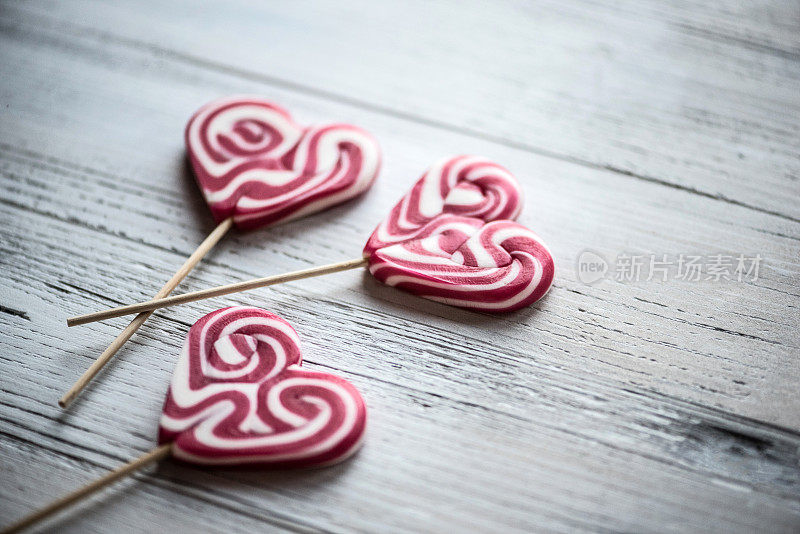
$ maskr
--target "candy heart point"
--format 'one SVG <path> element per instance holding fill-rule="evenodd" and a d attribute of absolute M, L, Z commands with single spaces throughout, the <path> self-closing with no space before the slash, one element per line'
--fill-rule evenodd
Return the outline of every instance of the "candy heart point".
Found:
<path fill-rule="evenodd" d="M 232 367 L 237 367 L 251 359 L 256 349 L 258 342 L 254 337 L 241 334 L 234 334 L 218 339 L 213 345 L 214 351 L 224 363 Z"/>
<path fill-rule="evenodd" d="M 462 182 L 458 186 L 453 188 L 444 199 L 444 204 L 452 207 L 456 210 L 459 206 L 464 209 L 475 209 L 475 206 L 481 205 L 491 193 L 486 191 L 474 183 Z"/>
<path fill-rule="evenodd" d="M 229 161 L 238 157 L 245 157 L 255 153 L 270 153 L 280 144 L 282 137 L 279 131 L 266 122 L 252 119 L 243 119 L 233 124 L 230 133 L 221 133 L 217 135 L 218 146 L 224 150 L 224 154 L 218 154 L 218 161 Z"/>

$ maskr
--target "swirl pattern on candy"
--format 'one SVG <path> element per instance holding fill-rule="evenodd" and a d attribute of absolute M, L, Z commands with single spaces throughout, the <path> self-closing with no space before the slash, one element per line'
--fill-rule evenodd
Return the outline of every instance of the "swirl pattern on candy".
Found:
<path fill-rule="evenodd" d="M 413 238 L 433 219 L 442 214 L 450 214 L 481 219 L 486 222 L 501 219 L 517 219 L 523 204 L 523 194 L 518 182 L 510 172 L 496 163 L 480 157 L 462 155 L 441 160 L 428 169 L 407 194 L 396 204 L 387 217 L 372 233 L 363 251 L 365 257 L 378 249 Z"/>
<path fill-rule="evenodd" d="M 538 301 L 551 287 L 554 276 L 554 262 L 548 249 L 538 236 L 520 224 L 507 220 L 500 220 L 487 223 L 478 218 L 444 214 L 435 218 L 417 232 L 414 238 L 378 249 L 369 256 L 369 270 L 380 281 L 429 299 L 460 307 L 493 312 L 505 312 L 519 309 Z"/>
<path fill-rule="evenodd" d="M 349 382 L 333 375 L 303 369 L 298 335 L 284 319 L 260 309 L 249 307 L 230 307 L 207 314 L 191 327 L 179 358 L 165 402 L 159 430 L 159 444 L 173 442 L 172 452 L 176 458 L 194 463 L 216 465 L 258 464 L 267 466 L 294 467 L 322 466 L 342 461 L 357 450 L 362 440 L 366 422 L 366 407 L 360 394 Z"/>
<path fill-rule="evenodd" d="M 188 154 L 196 179 L 213 215 L 218 222 L 232 216 L 238 228 L 250 229 L 286 221 L 325 209 L 361 194 L 373 184 L 380 167 L 380 150 L 374 138 L 362 129 L 346 124 L 333 124 L 303 128 L 294 122 L 288 112 L 271 102 L 253 97 L 235 97 L 217 100 L 204 106 L 193 115 L 186 127 L 185 135 Z"/>

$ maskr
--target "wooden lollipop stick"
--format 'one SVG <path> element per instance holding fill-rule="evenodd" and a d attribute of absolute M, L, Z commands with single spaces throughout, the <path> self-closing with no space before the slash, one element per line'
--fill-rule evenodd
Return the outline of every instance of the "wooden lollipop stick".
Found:
<path fill-rule="evenodd" d="M 140 303 L 69 318 L 66 323 L 69 327 L 121 316 L 136 313 L 146 312 L 161 308 L 234 293 L 296 280 L 338 272 L 366 266 L 368 262 L 365 257 L 313 268 L 236 283 L 165 298 L 156 299 Z"/>
<path fill-rule="evenodd" d="M 146 312 L 138 314 L 129 324 L 93 363 L 80 378 L 64 395 L 58 402 L 61 407 L 65 409 L 85 387 L 91 381 L 116 353 L 153 313 Z M 163 298 L 170 294 L 173 290 L 208 252 L 214 247 L 233 225 L 233 218 L 227 218 L 220 223 L 206 238 L 190 256 L 180 268 L 155 296 L 155 299 Z"/>
<path fill-rule="evenodd" d="M 116 481 L 152 463 L 167 457 L 171 452 L 172 444 L 165 444 L 154 449 L 140 457 L 73 492 L 63 497 L 40 510 L 3 529 L 0 534 L 16 533 L 38 522 Z"/>

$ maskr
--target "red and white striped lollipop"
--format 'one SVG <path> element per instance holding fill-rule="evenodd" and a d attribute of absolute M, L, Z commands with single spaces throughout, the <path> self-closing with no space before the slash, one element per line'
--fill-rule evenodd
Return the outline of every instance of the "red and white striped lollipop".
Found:
<path fill-rule="evenodd" d="M 159 445 L 151 451 L 5 528 L 3 532 L 17 532 L 40 521 L 112 483 L 152 463 L 170 456 L 185 462 L 204 465 L 250 465 L 269 468 L 318 467 L 334 464 L 351 456 L 361 446 L 366 424 L 366 408 L 362 397 L 352 384 L 335 375 L 303 369 L 299 340 L 295 331 L 284 319 L 258 308 L 233 307 L 215 311 L 203 317 L 190 328 L 173 376 L 163 409 L 159 432 Z"/>
<path fill-rule="evenodd" d="M 381 282 L 432 300 L 460 307 L 491 312 L 507 312 L 525 307 L 539 300 L 551 287 L 554 275 L 554 262 L 548 249 L 538 236 L 520 224 L 507 220 L 499 220 L 487 223 L 480 219 L 446 214 L 435 218 L 416 233 L 414 238 L 375 250 L 369 256 L 369 271 Z"/>
<path fill-rule="evenodd" d="M 256 464 L 290 467 L 306 467 L 336 463 L 351 455 L 361 443 L 366 423 L 366 409 L 360 394 L 348 381 L 330 374 L 303 369 L 298 336 L 284 319 L 258 308 L 232 307 L 210 313 L 193 325 L 188 334 L 174 373 L 161 418 L 159 444 L 172 443 L 173 457 L 194 463 L 219 465 Z"/>
<path fill-rule="evenodd" d="M 199 109 L 188 123 L 185 134 L 187 150 L 198 184 L 216 220 L 220 222 L 230 217 L 239 228 L 250 229 L 283 222 L 325 209 L 359 195 L 370 187 L 377 175 L 380 165 L 380 150 L 374 138 L 360 128 L 346 124 L 330 124 L 304 128 L 295 123 L 285 110 L 267 100 L 251 97 L 235 97 L 214 101 Z"/>
<path fill-rule="evenodd" d="M 516 178 L 503 167 L 486 159 L 470 156 L 458 156 L 437 162 L 417 182 L 372 233 L 363 251 L 371 273 L 382 282 L 429 299 L 460 307 L 491 312 L 505 312 L 522 308 L 539 300 L 551 287 L 554 275 L 554 261 L 546 246 L 532 231 L 510 220 L 519 216 L 524 196 Z"/>
<path fill-rule="evenodd" d="M 156 295 L 156 299 L 166 297 L 234 224 L 241 229 L 248 230 L 288 221 L 331 207 L 361 194 L 372 185 L 380 169 L 380 150 L 374 138 L 362 129 L 345 123 L 303 127 L 294 122 L 288 112 L 271 102 L 255 97 L 230 97 L 211 102 L 198 110 L 189 121 L 185 130 L 187 152 L 198 184 L 218 226 Z M 150 314 L 139 314 L 58 402 L 63 407 L 67 406 L 146 320 Z"/>
<path fill-rule="evenodd" d="M 484 158 L 463 155 L 440 160 L 427 170 L 406 195 L 394 206 L 389 214 L 372 233 L 363 251 L 364 256 L 368 256 L 378 249 L 413 238 L 429 221 L 442 214 L 451 214 L 477 218 L 487 222 L 500 219 L 516 219 L 523 206 L 523 193 L 516 178 L 507 170 L 498 164 Z"/>
<path fill-rule="evenodd" d="M 376 278 L 388 284 L 429 299 L 460 307 L 489 312 L 508 312 L 530 305 L 546 294 L 554 279 L 554 261 L 548 249 L 535 233 L 511 220 L 519 214 L 522 204 L 521 188 L 511 173 L 492 161 L 470 156 L 457 156 L 437 163 L 423 175 L 371 234 L 360 258 L 319 267 L 232 284 L 75 317 L 67 321 L 70 326 L 136 313 L 304 278 L 367 266 Z"/>

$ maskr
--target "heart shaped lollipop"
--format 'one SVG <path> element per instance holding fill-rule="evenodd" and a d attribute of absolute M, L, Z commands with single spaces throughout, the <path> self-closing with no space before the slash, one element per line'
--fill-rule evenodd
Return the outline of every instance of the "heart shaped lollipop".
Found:
<path fill-rule="evenodd" d="M 554 261 L 545 244 L 531 231 L 507 219 L 516 217 L 521 210 L 522 192 L 515 178 L 504 168 L 490 161 L 470 156 L 457 156 L 438 163 L 425 173 L 371 234 L 360 258 L 347 261 L 131 305 L 71 318 L 67 323 L 71 326 L 164 307 L 369 265 L 372 273 L 381 281 L 427 298 L 456 306 L 491 312 L 512 311 L 531 304 L 543 296 L 553 283 Z"/>
<path fill-rule="evenodd" d="M 160 425 L 159 443 L 172 443 L 172 456 L 194 463 L 231 465 L 247 463 L 291 467 L 325 465 L 341 461 L 353 453 L 361 443 L 366 421 L 366 408 L 358 391 L 344 379 L 328 374 L 304 369 L 297 334 L 284 319 L 258 308 L 232 307 L 210 313 L 193 325 L 188 334 L 176 367 L 164 407 Z"/>
<path fill-rule="evenodd" d="M 190 119 L 185 132 L 187 150 L 197 182 L 216 220 L 221 221 L 231 217 L 238 228 L 249 229 L 286 221 L 330 207 L 363 193 L 375 181 L 380 165 L 380 152 L 375 138 L 359 128 L 345 124 L 332 124 L 304 128 L 295 123 L 287 111 L 268 101 L 252 97 L 237 97 L 217 100 L 204 106 Z"/>
<path fill-rule="evenodd" d="M 554 266 L 552 256 L 540 238 L 524 227 L 511 221 L 519 215 L 523 200 L 522 190 L 514 176 L 503 167 L 486 159 L 470 156 L 458 156 L 437 162 L 417 182 L 372 233 L 363 251 L 371 273 L 380 281 L 429 299 L 456 306 L 492 312 L 512 311 L 529 305 L 541 298 L 552 285 Z"/>
<path fill-rule="evenodd" d="M 361 444 L 366 424 L 366 409 L 362 397 L 350 383 L 336 376 L 304 369 L 297 334 L 284 319 L 258 308 L 234 307 L 214 311 L 190 327 L 166 397 L 159 430 L 159 446 L 126 464 L 5 528 L 3 532 L 17 532 L 44 519 L 106 486 L 146 466 L 169 456 L 191 463 L 206 465 L 255 465 L 265 467 L 315 467 L 337 463 L 352 455 Z"/>
<path fill-rule="evenodd" d="M 335 124 L 305 128 L 296 124 L 285 110 L 268 101 L 253 97 L 234 97 L 221 99 L 205 105 L 192 116 L 185 130 L 187 152 L 198 184 L 219 226 L 215 229 L 157 294 L 154 298 L 165 298 L 234 224 L 243 229 L 251 229 L 290 220 L 319 211 L 357 196 L 370 187 L 379 172 L 380 152 L 374 137 L 353 125 Z M 142 314 L 133 320 L 61 399 L 58 403 L 65 408 L 146 320 L 150 316 Z"/>

